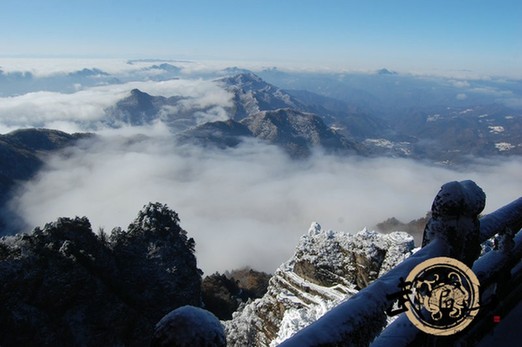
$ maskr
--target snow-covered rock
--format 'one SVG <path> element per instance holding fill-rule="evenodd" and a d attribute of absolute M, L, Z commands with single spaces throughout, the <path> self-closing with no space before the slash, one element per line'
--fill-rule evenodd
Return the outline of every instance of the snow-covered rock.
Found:
<path fill-rule="evenodd" d="M 175 346 L 182 347 L 192 347 L 196 346 L 217 347 L 222 347 L 226 346 L 226 342 L 225 333 L 223 327 L 217 318 L 210 312 L 197 307 L 186 305 L 170 312 L 157 323 L 152 340 L 151 347 Z"/>
<path fill-rule="evenodd" d="M 299 101 L 281 89 L 266 82 L 253 73 L 247 72 L 223 78 L 218 80 L 226 90 L 234 95 L 233 99 L 234 105 L 232 112 L 232 118 L 236 120 L 240 120 L 249 116 L 265 110 L 274 110 L 282 108 L 290 108 L 294 110 L 304 112 L 309 111 L 307 107 Z"/>
<path fill-rule="evenodd" d="M 319 224 L 313 223 L 306 235 L 302 236 L 293 257 L 278 268 L 270 281 L 268 291 L 262 298 L 246 304 L 235 313 L 232 320 L 225 322 L 228 346 L 275 346 L 324 315 L 327 311 L 358 292 L 362 288 L 410 255 L 414 247 L 413 237 L 403 232 L 393 232 L 389 234 L 383 234 L 365 229 L 355 234 L 322 229 Z"/>

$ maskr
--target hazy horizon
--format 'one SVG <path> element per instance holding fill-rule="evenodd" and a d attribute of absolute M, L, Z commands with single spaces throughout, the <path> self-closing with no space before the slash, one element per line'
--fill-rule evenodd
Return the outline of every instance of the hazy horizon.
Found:
<path fill-rule="evenodd" d="M 402 72 L 442 73 L 448 71 L 469 71 L 477 75 L 491 75 L 522 78 L 521 54 L 522 16 L 522 3 L 514 0 L 490 1 L 451 1 L 421 2 L 408 0 L 392 1 L 295 1 L 256 0 L 245 3 L 230 0 L 220 1 L 199 0 L 195 1 L 128 1 L 123 3 L 97 0 L 85 2 L 41 1 L 34 0 L 12 1 L 3 2 L 0 14 L 0 29 L 3 34 L 0 44 L 1 56 L 5 57 L 138 58 L 185 59 L 204 61 L 235 61 L 246 65 L 253 63 L 298 68 L 311 68 L 325 70 L 372 71 L 383 67 Z"/>

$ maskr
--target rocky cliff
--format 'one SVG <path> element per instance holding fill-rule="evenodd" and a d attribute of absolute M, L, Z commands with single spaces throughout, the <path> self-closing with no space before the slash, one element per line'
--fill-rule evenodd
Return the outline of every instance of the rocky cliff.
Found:
<path fill-rule="evenodd" d="M 412 253 L 414 246 L 413 237 L 403 232 L 393 232 L 386 235 L 364 229 L 356 234 L 323 230 L 318 223 L 313 223 L 308 233 L 301 238 L 293 257 L 278 268 L 270 281 L 267 293 L 261 298 L 246 304 L 235 313 L 232 320 L 225 322 L 228 346 L 272 346 L 276 345 L 319 318 L 330 309 L 353 295 L 372 281 L 389 270 Z"/>

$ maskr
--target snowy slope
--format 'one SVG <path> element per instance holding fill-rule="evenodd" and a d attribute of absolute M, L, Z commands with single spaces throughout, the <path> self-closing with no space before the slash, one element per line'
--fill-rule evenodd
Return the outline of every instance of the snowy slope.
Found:
<path fill-rule="evenodd" d="M 232 113 L 232 118 L 236 120 L 240 120 L 249 116 L 265 110 L 273 110 L 283 108 L 290 108 L 297 111 L 305 112 L 310 110 L 305 105 L 284 91 L 277 87 L 267 83 L 253 73 L 242 73 L 240 74 L 223 78 L 218 80 L 226 90 L 234 95 L 234 109 Z"/>
<path fill-rule="evenodd" d="M 307 234 L 302 237 L 292 258 L 279 267 L 270 281 L 267 294 L 263 297 L 247 304 L 235 313 L 232 320 L 225 322 L 228 346 L 275 346 L 301 329 L 315 321 L 333 307 L 355 294 L 362 288 L 410 255 L 414 246 L 413 237 L 403 232 L 395 232 L 388 234 L 382 234 L 364 229 L 355 235 L 347 233 L 321 229 L 319 224 L 313 222 Z"/>

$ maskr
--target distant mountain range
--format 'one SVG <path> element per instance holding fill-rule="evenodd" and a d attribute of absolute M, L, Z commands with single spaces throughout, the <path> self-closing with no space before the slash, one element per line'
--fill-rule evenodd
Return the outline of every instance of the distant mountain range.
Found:
<path fill-rule="evenodd" d="M 116 128 L 124 126 L 141 126 L 160 121 L 166 124 L 180 143 L 190 143 L 221 148 L 238 146 L 245 139 L 249 138 L 281 147 L 293 158 L 303 158 L 309 156 L 315 148 L 342 155 L 389 156 L 426 160 L 449 165 L 462 163 L 474 157 L 522 155 L 522 112 L 500 104 L 492 104 L 462 107 L 436 106 L 415 107 L 394 118 L 382 118 L 367 114 L 365 110 L 345 101 L 304 90 L 284 90 L 268 83 L 255 74 L 239 69 L 229 69 L 240 74 L 216 79 L 217 83 L 232 94 L 233 104 L 225 110 L 229 120 L 206 121 L 197 115 L 208 112 L 216 105 L 198 106 L 187 103 L 188 97 L 176 96 L 168 97 L 151 95 L 137 89 L 130 90 L 130 94 L 105 110 L 104 125 Z M 28 179 L 41 167 L 43 154 L 76 144 L 78 140 L 93 135 L 81 134 L 68 134 L 52 130 L 36 129 L 26 129 L 0 136 L 0 190 L 3 202 L 7 201 L 7 192 L 15 181 Z M 108 76 L 102 70 L 84 69 L 75 74 L 82 76 Z M 176 66 L 158 64 L 157 68 L 177 72 Z M 386 73 L 382 78 L 394 78 L 395 75 Z"/>
<path fill-rule="evenodd" d="M 114 127 L 125 125 L 145 125 L 161 119 L 183 142 L 192 141 L 203 145 L 232 146 L 238 145 L 243 137 L 254 137 L 282 147 L 294 157 L 306 157 L 312 148 L 320 146 L 328 151 L 361 155 L 405 157 L 449 164 L 457 164 L 467 160 L 472 156 L 522 155 L 522 116 L 520 112 L 498 104 L 482 105 L 471 107 L 432 107 L 414 108 L 392 118 L 382 118 L 369 114 L 367 110 L 346 102 L 304 90 L 284 90 L 268 83 L 253 73 L 243 72 L 236 75 L 215 80 L 233 95 L 233 106 L 227 109 L 228 121 L 208 122 L 203 124 L 195 115 L 199 112 L 206 112 L 213 107 L 186 108 L 179 105 L 185 98 L 154 96 L 135 89 L 128 96 L 106 110 L 107 116 L 104 123 Z M 386 72 L 385 76 L 395 76 Z"/>
<path fill-rule="evenodd" d="M 345 101 L 304 90 L 292 90 L 286 91 L 267 82 L 251 72 L 235 68 L 228 71 L 239 74 L 214 80 L 232 95 L 232 106 L 225 108 L 229 120 L 207 121 L 201 115 L 211 112 L 216 105 L 199 106 L 183 96 L 154 96 L 137 89 L 132 89 L 127 96 L 106 109 L 103 123 L 108 127 L 141 126 L 160 121 L 167 125 L 179 143 L 222 148 L 239 146 L 245 139 L 251 139 L 280 147 L 293 158 L 306 158 L 316 149 L 340 155 L 387 156 L 426 160 L 447 165 L 457 165 L 477 157 L 522 155 L 522 112 L 499 103 L 463 107 L 437 106 L 414 107 L 393 118 L 382 118 L 368 114 L 368 110 Z M 2 206 L 8 199 L 14 183 L 30 179 L 43 164 L 43 156 L 56 150 L 76 145 L 78 140 L 94 136 L 87 134 L 68 134 L 58 131 L 42 129 L 24 129 L 0 136 L 0 202 Z M 102 70 L 84 69 L 74 75 L 90 78 L 98 76 L 109 77 Z M 175 66 L 161 64 L 154 68 L 178 72 Z M 392 74 L 386 74 L 382 78 L 397 78 Z"/>
<path fill-rule="evenodd" d="M 522 114 L 499 104 L 470 107 L 437 107 L 416 111 L 397 119 L 396 130 L 415 139 L 414 148 L 417 157 L 435 158 L 439 160 L 458 161 L 464 156 L 471 156 L 484 157 L 498 155 L 522 155 Z"/>
<path fill-rule="evenodd" d="M 216 105 L 198 106 L 190 103 L 187 96 L 154 96 L 137 89 L 130 90 L 130 94 L 105 110 L 104 125 L 116 128 L 124 126 L 141 126 L 160 121 L 167 125 L 179 142 L 222 148 L 237 146 L 247 138 L 278 146 L 294 158 L 306 158 L 315 148 L 341 155 L 388 156 L 418 159 L 451 165 L 462 163 L 475 157 L 522 155 L 522 112 L 500 104 L 490 104 L 465 107 L 431 106 L 412 109 L 392 119 L 369 115 L 364 109 L 347 102 L 305 90 L 284 90 L 268 83 L 255 74 L 236 68 L 228 72 L 241 72 L 232 76 L 220 78 L 215 81 L 232 94 L 233 105 L 225 109 L 229 120 L 205 121 L 200 115 L 210 111 Z M 55 150 L 75 145 L 78 140 L 92 136 L 87 134 L 67 134 L 59 131 L 40 129 L 25 129 L 0 136 L 0 202 L 7 202 L 9 189 L 18 181 L 30 179 L 43 163 L 42 156 Z M 84 69 L 74 74 L 87 77 L 98 76 L 108 77 L 102 70 Z M 177 72 L 176 66 L 158 64 L 157 68 Z M 393 74 L 386 74 L 381 78 L 395 78 Z"/>

